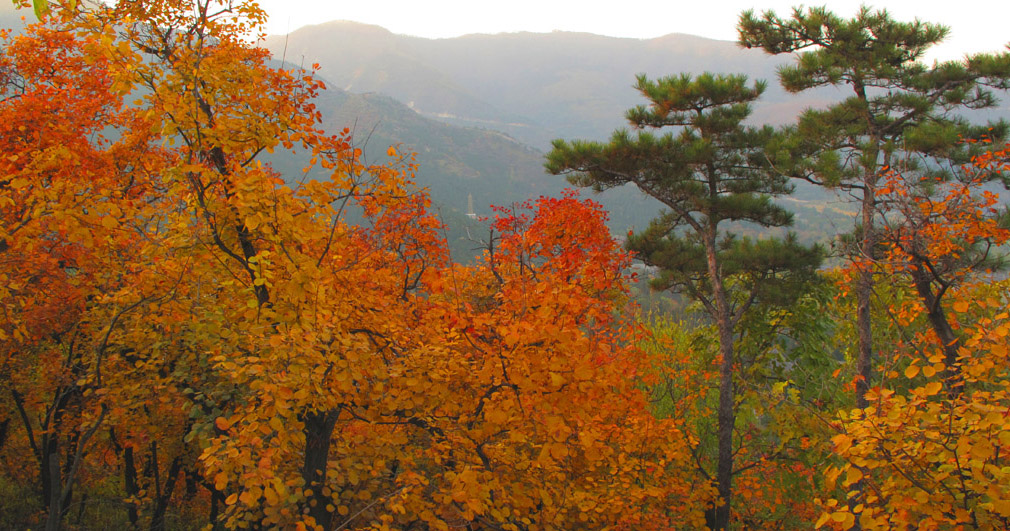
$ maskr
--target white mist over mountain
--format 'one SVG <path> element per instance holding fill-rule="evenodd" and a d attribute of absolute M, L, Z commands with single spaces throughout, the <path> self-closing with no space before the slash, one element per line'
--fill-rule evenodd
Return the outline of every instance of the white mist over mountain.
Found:
<path fill-rule="evenodd" d="M 395 33 L 430 38 L 444 38 L 476 33 L 576 31 L 616 37 L 652 38 L 672 33 L 682 33 L 723 40 L 736 40 L 736 20 L 742 11 L 752 9 L 759 11 L 772 9 L 781 15 L 788 15 L 793 7 L 801 3 L 782 0 L 720 0 L 713 2 L 681 2 L 669 0 L 630 0 L 588 3 L 581 0 L 511 0 L 507 1 L 431 0 L 420 2 L 413 0 L 260 0 L 271 17 L 266 31 L 271 34 L 286 34 L 300 27 L 340 19 L 378 25 Z M 851 17 L 863 3 L 875 9 L 887 9 L 896 20 L 910 21 L 919 18 L 923 21 L 947 25 L 951 31 L 946 43 L 938 47 L 927 57 L 926 61 L 958 59 L 969 53 L 1001 51 L 1010 39 L 1006 21 L 1010 19 L 1010 2 L 986 0 L 965 0 L 957 2 L 923 2 L 915 0 L 887 0 L 874 3 L 858 0 L 833 0 L 828 6 L 841 17 Z"/>

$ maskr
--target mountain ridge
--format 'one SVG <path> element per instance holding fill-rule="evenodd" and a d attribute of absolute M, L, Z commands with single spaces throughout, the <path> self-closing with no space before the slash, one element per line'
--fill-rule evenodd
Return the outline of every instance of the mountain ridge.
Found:
<path fill-rule="evenodd" d="M 321 74 L 343 88 L 359 92 L 381 92 L 402 101 L 423 114 L 452 124 L 489 124 L 543 151 L 554 138 L 604 139 L 611 131 L 624 125 L 623 112 L 641 101 L 632 87 L 635 75 L 644 72 L 653 77 L 710 70 L 726 73 L 743 73 L 752 79 L 763 78 L 769 81 L 769 92 L 755 110 L 756 122 L 786 123 L 804 107 L 803 98 L 789 97 L 772 82 L 776 67 L 789 59 L 769 56 L 759 51 L 742 49 L 734 43 L 676 32 L 650 39 L 611 37 L 581 32 L 554 31 L 549 33 L 519 32 L 468 35 L 439 39 L 399 35 L 379 26 L 348 21 L 331 21 L 298 29 L 285 36 L 268 36 L 261 44 L 278 56 L 286 47 L 288 57 L 304 57 L 306 64 L 319 63 Z"/>
<path fill-rule="evenodd" d="M 467 195 L 472 193 L 479 210 L 490 204 L 503 205 L 532 196 L 557 193 L 567 184 L 562 177 L 546 175 L 541 164 L 554 138 L 606 140 L 615 129 L 626 127 L 624 111 L 644 101 L 632 87 L 636 74 L 646 72 L 650 78 L 707 71 L 743 75 L 768 81 L 768 91 L 755 107 L 751 123 L 789 124 L 803 108 L 837 101 L 841 94 L 833 88 L 790 96 L 774 82 L 777 68 L 791 59 L 740 48 L 736 43 L 675 32 L 651 39 L 613 37 L 577 32 L 472 34 L 442 39 L 398 35 L 379 26 L 348 21 L 334 21 L 301 28 L 285 36 L 271 36 L 260 44 L 278 55 L 286 48 L 288 58 L 299 57 L 303 64 L 319 63 L 319 73 L 331 86 L 366 94 L 372 112 L 386 112 L 383 127 L 394 129 L 373 137 L 373 144 L 398 143 L 419 153 L 419 182 L 431 190 L 433 199 L 455 220 L 449 220 L 450 229 L 457 232 L 469 221 L 462 215 Z M 623 234 L 631 227 L 644 228 L 663 206 L 631 186 L 592 195 L 610 212 L 613 233 Z M 838 209 L 824 206 L 839 201 L 828 192 L 804 186 L 791 204 L 803 226 L 796 228 L 805 240 L 822 239 L 836 232 L 834 222 Z M 333 123 L 341 130 L 363 107 L 352 105 L 333 112 Z M 473 140 L 476 131 L 500 130 L 504 143 Z M 529 147 L 518 151 L 509 141 Z M 760 237 L 747 227 L 743 232 Z M 471 147 L 479 152 L 464 154 Z"/>

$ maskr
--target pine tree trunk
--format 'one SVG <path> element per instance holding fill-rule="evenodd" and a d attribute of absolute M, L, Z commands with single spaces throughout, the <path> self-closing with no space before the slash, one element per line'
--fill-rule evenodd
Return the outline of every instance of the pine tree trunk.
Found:
<path fill-rule="evenodd" d="M 715 510 L 715 517 L 712 528 L 718 530 L 728 529 L 731 512 L 733 463 L 733 432 L 735 424 L 735 391 L 733 377 L 734 354 L 733 347 L 733 331 L 728 316 L 720 316 L 718 327 L 719 328 L 721 361 L 720 370 L 720 390 L 718 410 L 718 457 L 716 477 L 721 504 Z"/>
<path fill-rule="evenodd" d="M 871 302 L 873 287 L 873 274 L 872 270 L 875 253 L 876 236 L 875 231 L 876 196 L 876 166 L 865 170 L 863 195 L 861 206 L 862 236 L 859 249 L 859 259 L 860 267 L 856 288 L 857 310 L 858 353 L 857 364 L 859 379 L 856 384 L 856 407 L 861 409 L 869 406 L 865 396 L 870 387 L 872 375 L 873 342 L 872 329 Z"/>
<path fill-rule="evenodd" d="M 859 378 L 856 383 L 856 407 L 862 409 L 868 406 L 866 395 L 869 389 L 872 373 L 872 354 L 873 350 L 872 329 L 872 320 L 870 308 L 872 293 L 872 272 L 862 271 L 858 276 L 856 289 L 857 305 L 858 352 L 857 365 L 857 370 Z"/>
<path fill-rule="evenodd" d="M 718 447 L 716 480 L 719 497 L 718 505 L 707 515 L 708 526 L 714 530 L 728 530 L 731 512 L 733 463 L 733 432 L 735 424 L 735 393 L 733 377 L 734 369 L 734 338 L 732 317 L 728 299 L 722 280 L 721 271 L 716 252 L 716 236 L 714 228 L 705 237 L 707 264 L 712 285 L 712 294 L 716 313 L 715 318 L 719 335 L 719 348 L 721 360 L 720 371 L 719 400 L 717 414 L 718 425 L 717 429 Z"/>
<path fill-rule="evenodd" d="M 869 392 L 873 371 L 873 344 L 871 303 L 874 281 L 872 269 L 874 265 L 876 238 L 875 228 L 877 168 L 875 164 L 864 170 L 863 182 L 864 186 L 861 204 L 862 235 L 859 248 L 859 270 L 856 289 L 857 309 L 856 323 L 858 336 L 858 346 L 857 369 L 859 378 L 856 383 L 856 408 L 865 409 L 869 405 L 865 395 Z M 864 482 L 860 480 L 852 487 L 856 495 L 849 497 L 849 507 L 852 511 L 863 502 Z M 857 93 L 864 102 L 867 98 L 861 84 L 857 86 Z M 853 527 L 853 531 L 862 531 L 858 516 Z M 874 134 L 871 141 L 875 147 L 880 142 Z M 867 126 L 872 128 L 872 117 L 867 116 Z M 876 161 L 876 149 L 871 160 Z"/>

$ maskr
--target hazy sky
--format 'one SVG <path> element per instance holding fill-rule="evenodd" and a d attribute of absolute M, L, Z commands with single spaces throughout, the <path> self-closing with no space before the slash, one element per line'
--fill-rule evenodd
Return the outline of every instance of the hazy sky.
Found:
<path fill-rule="evenodd" d="M 726 40 L 736 40 L 735 25 L 739 12 L 748 9 L 772 9 L 786 15 L 796 3 L 779 0 L 767 0 L 758 4 L 753 0 L 439 0 L 260 0 L 271 16 L 268 34 L 283 34 L 306 25 L 341 19 L 379 25 L 397 33 L 433 38 L 453 37 L 469 33 L 492 33 L 522 31 L 547 32 L 555 30 L 580 31 L 620 37 L 650 38 L 672 33 L 685 33 Z M 851 0 L 833 0 L 829 2 L 813 2 L 806 5 L 829 5 L 836 13 L 849 17 L 864 3 L 876 8 L 886 8 L 897 20 L 911 20 L 918 17 L 924 21 L 942 23 L 952 29 L 947 41 L 931 58 L 949 59 L 958 58 L 967 53 L 1002 50 L 1010 38 L 1010 0 L 892 0 L 870 3 Z"/>

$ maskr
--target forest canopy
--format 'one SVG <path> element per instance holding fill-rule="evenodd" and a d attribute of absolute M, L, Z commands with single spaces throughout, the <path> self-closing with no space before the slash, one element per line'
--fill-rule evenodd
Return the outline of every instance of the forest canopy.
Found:
<path fill-rule="evenodd" d="M 0 36 L 0 528 L 91 529 L 588 529 L 1010 528 L 1009 285 L 1000 260 L 1010 234 L 998 192 L 1010 163 L 1003 123 L 979 126 L 960 119 L 960 110 L 990 108 L 1010 82 L 1010 54 L 987 54 L 927 67 L 917 60 L 947 33 L 941 25 L 899 22 L 867 7 L 848 20 L 822 8 L 740 15 L 740 45 L 796 55 L 777 80 L 792 92 L 830 84 L 852 93 L 837 105 L 806 111 L 791 127 L 750 127 L 745 122 L 767 83 L 741 76 L 704 73 L 639 76 L 636 88 L 645 100 L 608 142 L 557 140 L 545 166 L 578 186 L 604 189 L 630 183 L 665 205 L 652 224 L 617 243 L 601 205 L 574 192 L 495 207 L 474 263 L 454 263 L 429 195 L 413 178 L 424 158 L 392 145 L 379 160 L 366 161 L 350 130 L 323 131 L 317 98 L 326 88 L 312 68 L 279 67 L 253 42 L 267 16 L 253 0 L 126 0 L 104 3 L 18 0 L 38 19 L 21 33 Z M 787 230 L 793 218 L 778 202 L 799 180 L 852 193 L 860 221 L 835 241 L 833 267 L 822 266 L 827 247 L 801 245 L 793 235 L 742 237 L 739 222 Z M 653 266 L 652 286 L 684 300 L 676 313 L 645 313 L 632 302 L 633 259 Z M 299 157 L 302 170 L 284 174 L 265 158 L 276 151 Z"/>

